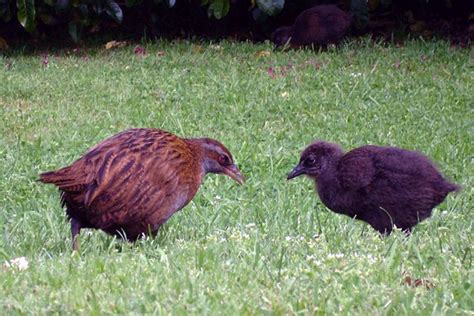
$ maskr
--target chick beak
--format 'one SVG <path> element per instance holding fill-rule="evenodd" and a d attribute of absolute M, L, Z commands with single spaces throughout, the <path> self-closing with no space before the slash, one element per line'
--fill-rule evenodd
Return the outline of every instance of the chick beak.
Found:
<path fill-rule="evenodd" d="M 287 179 L 288 180 L 290 180 L 301 175 L 305 173 L 304 167 L 298 165 L 288 174 Z"/>
<path fill-rule="evenodd" d="M 245 179 L 237 167 L 233 164 L 225 168 L 224 169 L 224 174 L 225 174 L 236 181 L 237 182 L 242 185 L 245 181 Z"/>

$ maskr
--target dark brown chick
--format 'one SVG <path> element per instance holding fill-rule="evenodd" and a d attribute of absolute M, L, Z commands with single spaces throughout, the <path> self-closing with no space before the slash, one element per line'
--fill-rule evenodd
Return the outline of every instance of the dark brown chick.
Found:
<path fill-rule="evenodd" d="M 325 46 L 329 44 L 337 44 L 344 36 L 347 32 L 351 24 L 351 19 L 350 15 L 334 5 L 319 5 L 306 10 L 299 14 L 292 26 L 284 26 L 279 28 L 274 31 L 271 37 L 277 48 L 288 43 L 292 47 L 297 47 L 310 45 L 319 46 Z"/>
<path fill-rule="evenodd" d="M 184 139 L 159 129 L 129 129 L 107 139 L 92 148 L 82 157 L 69 166 L 58 170 L 41 174 L 39 181 L 56 185 L 60 189 L 62 202 L 71 221 L 71 230 L 74 250 L 79 249 L 78 238 L 81 228 L 95 228 L 131 241 L 135 240 L 145 234 L 155 234 L 158 230 L 171 216 L 189 203 L 194 196 L 207 173 L 222 173 L 232 178 L 240 184 L 244 183 L 244 178 L 234 163 L 231 153 L 218 141 L 207 138 Z"/>
<path fill-rule="evenodd" d="M 390 234 L 394 225 L 408 233 L 416 224 L 430 216 L 434 207 L 443 202 L 448 193 L 459 190 L 459 186 L 445 179 L 430 160 L 425 156 L 419 153 L 394 147 L 382 147 L 370 145 L 364 146 L 345 153 L 338 145 L 321 141 L 316 141 L 307 147 L 301 155 L 300 162 L 288 176 L 288 180 L 301 175 L 306 175 L 315 180 L 317 191 L 322 202 L 332 211 L 367 222 L 375 229 L 383 234 Z"/>

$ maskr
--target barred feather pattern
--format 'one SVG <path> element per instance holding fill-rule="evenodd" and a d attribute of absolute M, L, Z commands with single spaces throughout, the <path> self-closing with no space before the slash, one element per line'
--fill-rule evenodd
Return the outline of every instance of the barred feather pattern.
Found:
<path fill-rule="evenodd" d="M 130 129 L 109 138 L 92 148 L 82 157 L 69 166 L 52 172 L 47 172 L 40 175 L 40 181 L 56 185 L 61 193 L 62 204 L 66 206 L 66 212 L 70 218 L 79 221 L 82 228 L 98 228 L 108 233 L 132 240 L 137 239 L 141 234 L 156 233 L 159 228 L 174 213 L 189 203 L 196 193 L 206 173 L 202 166 L 202 151 L 195 143 L 158 129 Z"/>

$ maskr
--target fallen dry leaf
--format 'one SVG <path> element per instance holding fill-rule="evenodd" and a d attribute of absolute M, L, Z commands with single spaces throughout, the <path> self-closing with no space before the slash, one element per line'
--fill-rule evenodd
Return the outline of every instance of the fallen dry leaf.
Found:
<path fill-rule="evenodd" d="M 269 51 L 264 50 L 257 52 L 255 55 L 257 58 L 266 57 L 271 55 L 271 52 Z"/>
<path fill-rule="evenodd" d="M 276 74 L 273 67 L 269 67 L 267 70 L 267 72 L 272 79 L 274 79 L 276 76 Z"/>
<path fill-rule="evenodd" d="M 293 65 L 290 63 L 287 65 L 281 66 L 280 68 L 280 72 L 282 77 L 286 76 L 287 72 L 288 71 L 292 69 L 293 69 Z"/>
<path fill-rule="evenodd" d="M 146 52 L 144 47 L 140 45 L 136 45 L 138 46 L 135 46 L 134 51 L 135 55 L 142 56 L 142 57 L 146 56 Z"/>
<path fill-rule="evenodd" d="M 44 54 L 42 58 L 42 63 L 44 67 L 48 67 L 49 63 L 49 58 L 47 54 Z"/>
<path fill-rule="evenodd" d="M 316 70 L 319 70 L 321 67 L 321 63 L 320 63 L 313 59 L 311 59 L 305 62 L 306 65 L 313 65 Z"/>
<path fill-rule="evenodd" d="M 117 41 L 113 40 L 106 43 L 105 48 L 108 50 L 115 48 L 120 48 L 125 47 L 128 43 L 125 41 Z"/>
<path fill-rule="evenodd" d="M 200 45 L 197 45 L 193 46 L 193 52 L 198 53 L 202 53 L 204 50 L 204 48 Z"/>
<path fill-rule="evenodd" d="M 413 287 L 417 287 L 424 286 L 429 290 L 433 288 L 434 288 L 434 284 L 428 280 L 418 279 L 413 279 L 409 276 L 405 276 L 403 283 L 406 285 Z"/>

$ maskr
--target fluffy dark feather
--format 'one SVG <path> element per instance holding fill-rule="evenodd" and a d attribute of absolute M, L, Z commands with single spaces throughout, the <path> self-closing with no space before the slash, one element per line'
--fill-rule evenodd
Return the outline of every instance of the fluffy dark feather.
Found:
<path fill-rule="evenodd" d="M 285 45 L 288 42 L 290 46 L 295 47 L 310 45 L 321 46 L 325 46 L 332 43 L 337 44 L 347 32 L 351 24 L 351 17 L 344 11 L 333 5 L 319 5 L 306 10 L 299 14 L 292 26 L 287 26 L 281 27 L 275 30 L 271 37 L 273 42 L 277 47 Z"/>
<path fill-rule="evenodd" d="M 318 194 L 322 202 L 331 210 L 366 222 L 379 232 L 388 234 L 392 231 L 393 225 L 405 231 L 409 232 L 416 224 L 430 216 L 434 207 L 443 202 L 448 193 L 459 190 L 459 186 L 445 179 L 430 160 L 425 156 L 419 153 L 394 147 L 382 147 L 369 145 L 358 148 L 346 153 L 337 145 L 321 141 L 317 141 L 307 147 L 303 152 L 299 163 L 289 175 L 288 180 L 304 174 L 315 180 Z"/>

